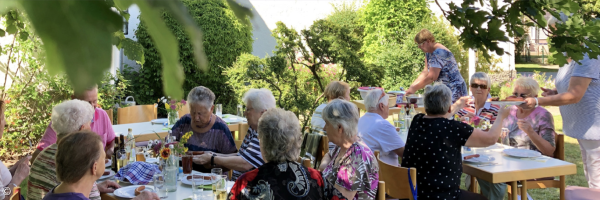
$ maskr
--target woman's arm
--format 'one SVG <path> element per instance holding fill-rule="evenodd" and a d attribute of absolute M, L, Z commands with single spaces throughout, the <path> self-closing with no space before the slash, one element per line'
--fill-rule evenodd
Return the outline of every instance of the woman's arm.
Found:
<path fill-rule="evenodd" d="M 413 94 L 418 90 L 423 89 L 425 86 L 430 84 L 434 82 L 438 77 L 441 70 L 440 68 L 431 67 L 428 71 L 425 76 L 421 76 L 416 80 L 413 83 L 407 91 L 407 94 Z"/>
<path fill-rule="evenodd" d="M 329 163 L 331 160 L 331 158 L 328 152 L 326 155 L 325 153 L 325 155 L 321 161 L 321 163 L 318 169 L 319 171 L 323 171 Z"/>
<path fill-rule="evenodd" d="M 521 119 L 519 119 L 517 123 L 518 123 L 519 128 L 527 134 L 533 143 L 542 154 L 552 157 L 554 153 L 555 148 L 551 143 L 544 139 L 541 135 L 534 131 L 534 130 L 531 124 L 525 120 Z M 549 134 L 554 134 L 553 130 L 551 133 L 546 133 Z M 541 129 L 540 132 L 544 131 L 544 129 Z"/>
<path fill-rule="evenodd" d="M 350 191 L 336 184 L 336 185 L 333 186 L 342 194 L 342 195 L 348 199 L 354 199 L 355 194 L 356 196 L 357 191 Z"/>
<path fill-rule="evenodd" d="M 510 109 L 505 107 L 499 110 L 497 119 L 492 126 L 489 131 L 484 131 L 476 128 L 466 142 L 465 146 L 472 147 L 487 147 L 495 144 L 500 136 L 502 127 L 503 120 L 508 116 Z"/>
<path fill-rule="evenodd" d="M 452 116 L 458 112 L 465 107 L 469 105 L 467 105 L 468 100 L 472 97 L 468 96 L 467 96 L 459 98 L 451 107 L 451 111 L 444 117 L 448 118 Z"/>
<path fill-rule="evenodd" d="M 568 88 L 567 92 L 561 93 L 555 95 L 544 97 L 538 97 L 538 106 L 559 106 L 577 103 L 581 100 L 587 90 L 588 87 L 592 80 L 591 78 L 581 77 L 571 77 Z M 534 108 L 536 104 L 535 98 L 529 98 L 525 99 L 525 103 L 521 104 L 520 107 L 525 108 Z"/>

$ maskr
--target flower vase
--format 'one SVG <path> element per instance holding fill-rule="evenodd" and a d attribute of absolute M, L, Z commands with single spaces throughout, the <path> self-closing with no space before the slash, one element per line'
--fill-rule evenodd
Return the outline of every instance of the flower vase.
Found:
<path fill-rule="evenodd" d="M 165 187 L 168 193 L 169 192 L 175 192 L 177 189 L 177 184 L 179 168 L 178 165 L 178 160 L 174 151 L 173 144 L 168 147 L 171 149 L 171 153 L 169 157 L 166 161 L 165 166 L 163 173 L 165 174 Z"/>
<path fill-rule="evenodd" d="M 173 110 L 169 110 L 168 113 L 168 125 L 171 126 L 175 124 L 179 119 L 179 116 L 178 111 Z"/>

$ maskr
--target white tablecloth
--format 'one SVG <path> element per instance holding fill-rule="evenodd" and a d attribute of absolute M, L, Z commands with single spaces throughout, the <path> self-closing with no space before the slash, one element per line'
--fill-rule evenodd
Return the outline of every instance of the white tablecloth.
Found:
<path fill-rule="evenodd" d="M 168 131 L 167 127 L 162 125 L 163 124 L 153 124 L 150 122 L 143 122 L 139 123 L 123 124 L 117 125 L 113 125 L 113 129 L 117 138 L 121 133 L 125 136 L 127 135 L 129 127 L 133 129 L 132 130 L 134 136 L 147 134 L 166 132 Z"/>

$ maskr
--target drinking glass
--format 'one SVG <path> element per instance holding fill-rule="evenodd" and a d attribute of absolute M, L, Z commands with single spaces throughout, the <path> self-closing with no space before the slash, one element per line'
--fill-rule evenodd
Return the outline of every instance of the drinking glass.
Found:
<path fill-rule="evenodd" d="M 226 200 L 227 196 L 226 186 L 227 182 L 227 176 L 225 175 L 220 175 L 219 177 L 218 175 L 218 180 L 217 182 L 213 184 L 213 188 L 215 188 L 217 189 L 213 191 L 213 195 L 214 195 L 216 200 Z"/>
<path fill-rule="evenodd" d="M 195 200 L 199 200 L 202 198 L 204 189 L 204 180 L 202 176 L 195 175 L 197 176 L 192 175 L 192 199 Z"/>
<path fill-rule="evenodd" d="M 216 175 L 219 176 L 223 174 L 223 170 L 220 168 L 213 168 L 212 170 L 211 168 L 211 173 Z"/>
<path fill-rule="evenodd" d="M 398 119 L 399 116 L 395 114 L 392 114 L 393 117 L 394 127 L 399 127 L 399 117 Z"/>
<path fill-rule="evenodd" d="M 508 128 L 502 128 L 501 135 L 501 142 L 503 145 L 510 146 L 510 140 L 509 135 L 508 137 L 509 132 Z"/>
<path fill-rule="evenodd" d="M 160 173 L 155 173 L 153 177 L 153 183 L 156 194 L 162 199 L 166 199 L 168 196 L 165 188 L 164 187 L 165 180 L 164 179 L 164 174 Z"/>
<path fill-rule="evenodd" d="M 240 104 L 238 104 L 237 107 L 237 116 L 242 117 L 244 117 L 244 113 L 243 106 Z"/>
<path fill-rule="evenodd" d="M 215 109 L 216 114 L 218 117 L 222 117 L 222 104 L 216 104 Z"/>
<path fill-rule="evenodd" d="M 182 168 L 183 174 L 191 174 L 192 172 L 193 165 L 192 164 L 193 155 L 189 152 L 182 156 Z"/>
<path fill-rule="evenodd" d="M 216 186 L 215 182 L 218 181 L 222 173 L 222 169 L 220 168 L 215 168 L 211 169 L 211 179 L 213 184 L 212 185 L 213 194 L 216 190 Z"/>

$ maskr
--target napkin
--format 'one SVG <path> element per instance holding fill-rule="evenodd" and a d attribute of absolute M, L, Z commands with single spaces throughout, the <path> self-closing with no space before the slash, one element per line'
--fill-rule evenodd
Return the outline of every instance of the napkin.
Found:
<path fill-rule="evenodd" d="M 122 181 L 126 178 L 131 183 L 135 185 L 145 185 L 152 181 L 153 177 L 155 173 L 161 173 L 157 165 L 151 164 L 144 162 L 133 162 L 123 167 L 119 171 L 115 176 L 116 179 Z"/>

